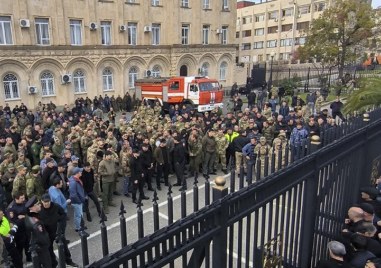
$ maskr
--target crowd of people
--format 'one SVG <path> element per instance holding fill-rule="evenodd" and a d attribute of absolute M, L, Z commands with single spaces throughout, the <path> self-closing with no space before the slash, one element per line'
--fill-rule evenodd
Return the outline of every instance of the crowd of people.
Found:
<path fill-rule="evenodd" d="M 46 259 L 48 254 L 42 254 L 43 250 L 49 248 L 51 267 L 56 267 L 57 263 L 53 251 L 53 240 L 59 232 L 65 244 L 66 262 L 73 265 L 65 238 L 65 234 L 68 205 L 74 209 L 73 222 L 75 231 L 81 230 L 81 220 L 93 221 L 89 203 L 90 198 L 95 206 L 98 216 L 109 213 L 109 207 L 117 206 L 113 200 L 115 194 L 133 198 L 132 202 L 137 203 L 148 198 L 145 191 L 161 190 L 170 183 L 168 175 L 173 174 L 176 180 L 174 184 L 181 190 L 187 190 L 187 178 L 200 172 L 206 178 L 221 171 L 226 174 L 235 166 L 237 175 L 243 163 L 247 180 L 259 179 L 254 171 L 258 159 L 263 159 L 271 153 L 276 154 L 277 169 L 285 166 L 286 144 L 295 149 L 294 157 L 299 157 L 297 148 L 311 135 L 321 136 L 326 129 L 337 126 L 335 119 L 316 102 L 312 105 L 306 104 L 299 98 L 290 107 L 287 101 L 274 94 L 258 103 L 252 97 L 246 108 L 238 107 L 240 96 L 233 96 L 234 108 L 225 113 L 219 108 L 201 114 L 188 105 L 173 105 L 165 112 L 159 101 L 148 103 L 140 103 L 127 94 L 122 98 L 97 97 L 93 100 L 78 98 L 72 108 L 68 104 L 59 109 L 53 103 L 43 104 L 32 110 L 22 104 L 11 109 L 8 104 L 0 108 L 0 171 L 1 181 L 0 190 L 3 224 L 8 226 L 1 233 L 5 242 L 4 247 L 16 266 L 23 257 L 23 249 L 27 261 L 31 260 L 29 248 L 34 229 L 46 233 L 46 240 L 38 242 L 38 250 Z M 41 225 L 33 224 L 28 228 L 24 218 L 33 219 Z M 11 233 L 11 226 L 18 226 L 17 232 Z M 55 217 L 43 217 L 52 212 Z M 281 106 L 271 103 L 280 100 Z M 259 168 L 263 170 L 265 166 L 261 164 Z M 337 105 L 342 106 L 338 98 Z"/>
<path fill-rule="evenodd" d="M 349 208 L 348 212 L 348 216 L 343 223 L 343 229 L 339 239 L 327 243 L 329 256 L 327 260 L 321 260 L 315 268 L 334 268 L 338 267 L 347 268 L 381 268 L 381 176 L 373 185 L 366 187 L 360 189 L 361 198 L 358 203 Z"/>

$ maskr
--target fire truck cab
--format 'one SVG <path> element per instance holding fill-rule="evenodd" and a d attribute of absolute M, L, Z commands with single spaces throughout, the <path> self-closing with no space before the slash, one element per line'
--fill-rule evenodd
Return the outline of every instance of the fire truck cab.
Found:
<path fill-rule="evenodd" d="M 194 76 L 190 77 L 182 77 L 160 78 L 153 77 L 136 80 L 135 84 L 136 92 L 136 97 L 141 100 L 151 100 L 155 101 L 158 100 L 166 110 L 170 105 L 179 104 L 184 104 L 191 105 L 200 112 L 210 111 L 217 107 L 223 108 L 223 93 L 217 80 L 206 77 L 197 77 Z"/>

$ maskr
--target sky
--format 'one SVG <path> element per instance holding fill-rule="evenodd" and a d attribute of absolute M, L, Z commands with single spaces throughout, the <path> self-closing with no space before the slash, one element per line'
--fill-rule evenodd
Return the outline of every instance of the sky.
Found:
<path fill-rule="evenodd" d="M 372 4 L 373 8 L 381 7 L 381 0 L 372 0 Z M 260 2 L 260 0 L 250 0 L 248 1 L 256 2 Z M 239 1 L 244 1 L 242 0 L 236 0 Z"/>
<path fill-rule="evenodd" d="M 380 7 L 381 5 L 381 0 L 372 0 L 372 4 L 373 8 Z"/>

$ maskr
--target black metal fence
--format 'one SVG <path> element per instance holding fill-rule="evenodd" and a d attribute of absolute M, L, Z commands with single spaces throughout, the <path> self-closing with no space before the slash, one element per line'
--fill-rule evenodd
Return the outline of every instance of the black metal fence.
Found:
<path fill-rule="evenodd" d="M 236 178 L 235 170 L 231 170 L 229 185 L 220 177 L 212 184 L 206 178 L 202 193 L 197 174 L 194 179 L 192 200 L 188 200 L 185 191 L 181 192 L 180 214 L 176 216 L 171 186 L 168 191 L 166 209 L 168 213 L 167 226 L 159 226 L 159 209 L 156 192 L 153 201 L 153 233 L 147 235 L 144 231 L 144 216 L 140 204 L 137 209 L 137 226 L 138 240 L 128 244 L 127 237 L 125 211 L 122 203 L 120 211 L 120 225 L 121 249 L 113 253 L 109 254 L 105 218 L 100 222 L 103 258 L 90 264 L 87 243 L 88 234 L 84 230 L 80 231 L 83 265 L 87 267 L 219 267 L 269 267 L 269 263 L 282 265 L 284 267 L 313 267 L 319 259 L 326 257 L 326 245 L 329 240 L 335 238 L 340 232 L 346 212 L 356 199 L 360 187 L 369 184 L 373 160 L 381 154 L 381 108 L 369 113 L 369 117 L 356 117 L 338 126 L 327 128 L 321 135 L 321 141 L 314 139 L 294 148 L 287 143 L 282 147 L 277 147 L 278 153 L 273 149 L 257 160 L 254 171 L 256 180 L 246 182 L 242 165 L 240 169 L 240 176 Z M 187 210 L 187 201 L 194 205 L 190 214 Z M 198 201 L 201 194 L 205 195 L 203 205 Z M 299 158 L 295 158 L 295 152 L 299 153 Z"/>

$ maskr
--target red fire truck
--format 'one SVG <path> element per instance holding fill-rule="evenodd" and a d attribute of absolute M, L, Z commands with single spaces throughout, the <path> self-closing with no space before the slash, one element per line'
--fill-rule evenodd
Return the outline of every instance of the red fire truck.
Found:
<path fill-rule="evenodd" d="M 136 90 L 136 97 L 141 100 L 158 100 L 166 109 L 168 105 L 183 104 L 191 105 L 196 108 L 199 112 L 203 112 L 212 110 L 216 107 L 222 108 L 223 104 L 223 90 L 221 89 L 217 80 L 206 77 L 196 77 L 182 77 L 160 78 L 153 77 L 136 80 L 135 84 Z"/>

